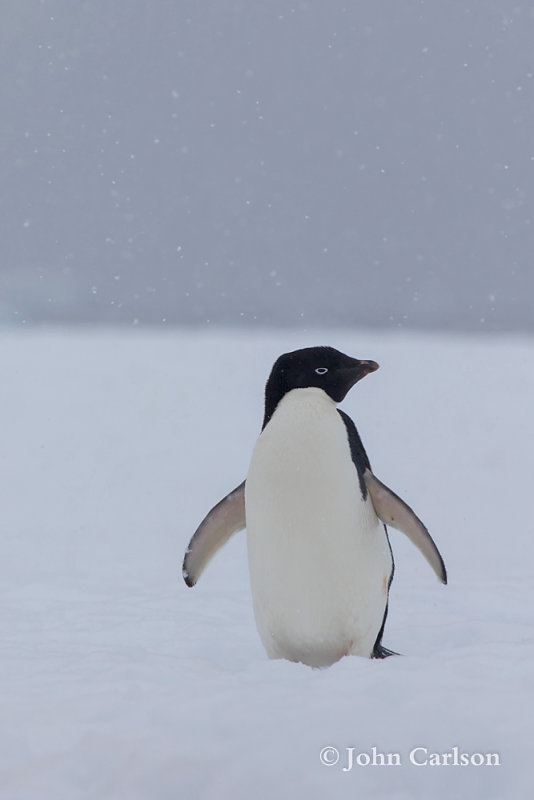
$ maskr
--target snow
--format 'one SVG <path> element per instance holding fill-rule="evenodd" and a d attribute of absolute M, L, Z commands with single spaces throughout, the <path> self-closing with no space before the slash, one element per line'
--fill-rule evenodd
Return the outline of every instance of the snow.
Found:
<path fill-rule="evenodd" d="M 3 430 L 0 457 L 1 538 L 0 779 L 3 797 L 20 800 L 112 798 L 116 800 L 366 797 L 370 798 L 530 797 L 534 642 L 532 623 L 532 429 L 534 341 L 517 337 L 485 338 L 344 331 L 208 332 L 68 331 L 5 331 L 1 341 Z M 239 533 L 210 564 L 193 590 L 181 580 L 182 553 L 204 512 L 243 479 L 262 418 L 263 385 L 273 360 L 286 349 L 328 343 L 358 357 L 376 359 L 382 368 L 356 386 L 341 405 L 356 421 L 376 474 L 411 504 L 428 526 L 446 561 L 450 585 L 441 586 L 418 551 L 398 532 L 390 531 L 396 567 L 384 644 L 404 654 L 381 662 L 348 657 L 325 671 L 266 658 L 254 625 L 248 583 L 245 537 Z M 408 759 L 413 747 L 449 753 L 455 745 L 463 752 L 499 753 L 501 766 L 414 766 Z M 401 754 L 402 766 L 357 766 L 344 772 L 348 746 L 369 754 L 373 749 Z M 323 767 L 318 754 L 326 745 L 339 749 L 340 763 Z"/>

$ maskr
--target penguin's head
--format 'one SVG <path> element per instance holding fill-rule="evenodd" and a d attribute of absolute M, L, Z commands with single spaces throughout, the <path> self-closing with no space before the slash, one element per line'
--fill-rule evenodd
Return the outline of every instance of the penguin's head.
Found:
<path fill-rule="evenodd" d="M 265 415 L 263 427 L 267 424 L 283 396 L 292 389 L 314 387 L 322 389 L 336 403 L 341 402 L 353 385 L 366 375 L 378 369 L 378 365 L 375 361 L 355 359 L 331 347 L 310 347 L 283 354 L 276 360 L 266 384 L 265 399 Z"/>

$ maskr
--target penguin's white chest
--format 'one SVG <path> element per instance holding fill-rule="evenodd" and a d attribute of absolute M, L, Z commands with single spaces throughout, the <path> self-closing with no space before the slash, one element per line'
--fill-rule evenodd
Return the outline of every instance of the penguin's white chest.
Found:
<path fill-rule="evenodd" d="M 356 469 L 352 461 L 346 428 L 333 402 L 320 388 L 294 389 L 284 396 L 255 446 L 246 483 L 245 497 L 250 578 L 257 627 L 269 657 L 301 661 L 312 666 L 327 666 L 347 654 L 370 656 L 384 617 L 392 559 L 386 535 L 369 498 L 363 499 Z"/>

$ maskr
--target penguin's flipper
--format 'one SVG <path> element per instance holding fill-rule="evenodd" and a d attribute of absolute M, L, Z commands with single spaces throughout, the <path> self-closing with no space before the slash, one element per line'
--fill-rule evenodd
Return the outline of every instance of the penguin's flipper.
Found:
<path fill-rule="evenodd" d="M 376 513 L 379 518 L 383 523 L 391 526 L 403 532 L 421 552 L 435 572 L 438 577 L 443 584 L 447 584 L 447 575 L 445 565 L 436 545 L 426 527 L 407 504 L 375 476 L 370 470 L 366 469 L 364 475 L 364 479 Z"/>
<path fill-rule="evenodd" d="M 230 538 L 233 534 L 245 528 L 246 523 L 245 512 L 245 481 L 244 481 L 211 509 L 199 526 L 190 541 L 184 557 L 182 573 L 186 584 L 190 587 L 194 586 L 205 567 L 215 554 Z"/>

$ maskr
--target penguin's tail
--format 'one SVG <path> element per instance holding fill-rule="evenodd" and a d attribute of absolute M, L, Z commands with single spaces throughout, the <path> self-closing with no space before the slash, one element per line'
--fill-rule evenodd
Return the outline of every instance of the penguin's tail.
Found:
<path fill-rule="evenodd" d="M 400 654 L 385 647 L 381 644 L 377 642 L 374 647 L 371 657 L 373 659 L 383 659 L 393 655 L 400 655 Z"/>

